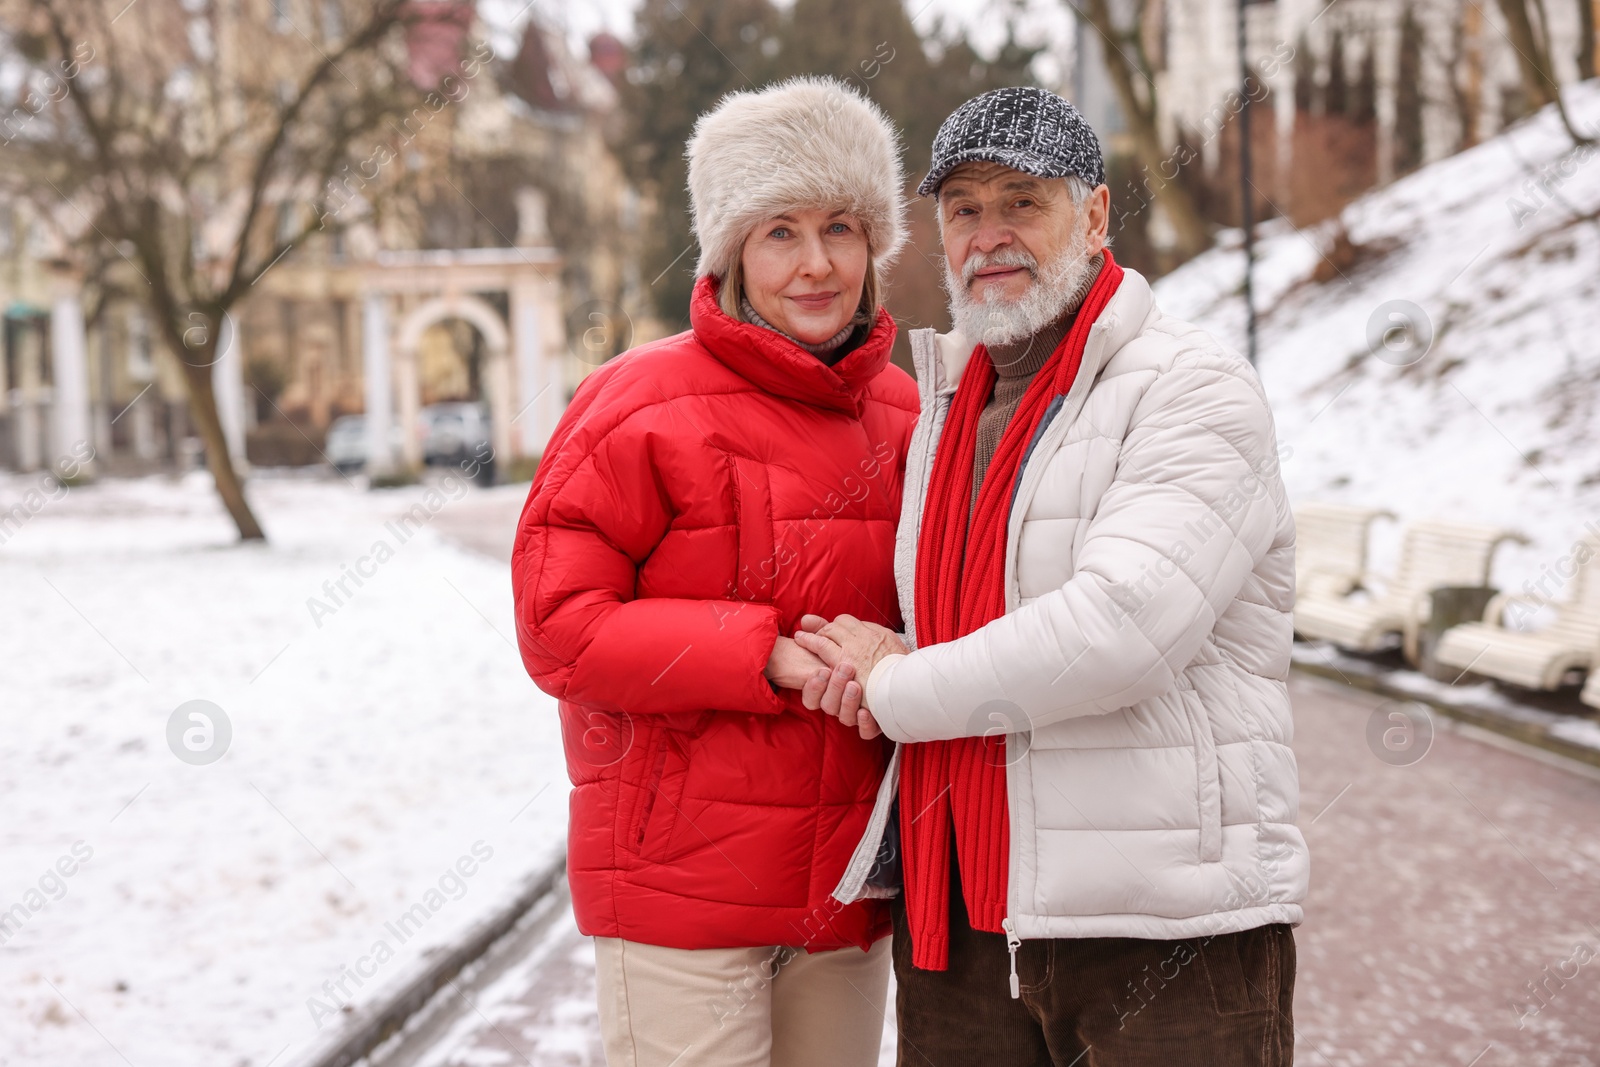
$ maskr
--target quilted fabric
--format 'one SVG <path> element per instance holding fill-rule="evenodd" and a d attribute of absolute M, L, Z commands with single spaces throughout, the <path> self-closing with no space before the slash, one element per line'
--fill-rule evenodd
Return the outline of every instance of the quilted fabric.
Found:
<path fill-rule="evenodd" d="M 519 645 L 526 667 L 542 689 L 558 699 L 570 779 L 569 880 L 581 932 L 679 948 L 803 945 L 812 950 L 869 945 L 890 929 L 881 900 L 842 905 L 829 896 L 867 822 L 891 749 L 802 706 L 795 692 L 776 693 L 762 674 L 778 635 L 793 633 L 804 613 L 849 614 L 900 628 L 892 568 L 905 452 L 917 405 L 912 379 L 888 363 L 896 327 L 884 311 L 863 343 L 831 368 L 771 330 L 730 319 L 716 304 L 716 279 L 702 278 L 693 294 L 690 331 L 625 353 L 586 378 L 552 436 L 520 521 L 512 561 Z"/>
<path fill-rule="evenodd" d="M 1017 484 L 1007 531 L 1006 614 L 965 637 L 882 660 L 867 681 L 867 700 L 886 735 L 905 743 L 984 734 L 1004 723 L 1011 827 L 1007 911 L 1021 937 L 1187 938 L 1301 921 L 1310 861 L 1297 821 L 1298 787 L 1287 686 L 1294 587 L 1294 525 L 1278 469 L 1279 455 L 1270 409 L 1250 365 L 1201 330 L 1160 313 L 1145 279 L 1130 269 L 1090 335 L 1079 376 L 1034 437 Z M 896 566 L 902 605 L 911 604 L 917 529 L 934 449 L 971 346 L 927 332 L 912 335 L 924 409 L 910 448 Z M 878 847 L 870 831 L 836 892 L 846 901 L 859 894 L 860 866 Z"/>

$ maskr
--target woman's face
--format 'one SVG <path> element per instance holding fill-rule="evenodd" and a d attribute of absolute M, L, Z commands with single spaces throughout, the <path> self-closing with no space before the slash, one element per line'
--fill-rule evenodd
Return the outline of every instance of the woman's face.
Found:
<path fill-rule="evenodd" d="M 776 328 L 810 345 L 830 340 L 851 320 L 860 303 L 868 261 L 868 242 L 858 219 L 847 212 L 813 208 L 792 210 L 758 225 L 746 240 L 741 259 L 745 295 L 759 316 Z"/>

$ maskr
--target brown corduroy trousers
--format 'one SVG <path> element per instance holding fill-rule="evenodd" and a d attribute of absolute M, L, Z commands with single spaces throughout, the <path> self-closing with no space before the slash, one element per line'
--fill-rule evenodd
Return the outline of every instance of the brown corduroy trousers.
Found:
<path fill-rule="evenodd" d="M 894 964 L 899 1040 L 898 1067 L 973 1067 L 1003 1063 L 1007 1067 L 1286 1067 L 1293 1062 L 1292 1000 L 1295 971 L 1295 946 L 1290 926 L 1275 924 L 1236 933 L 1169 941 L 1126 938 L 1039 939 L 1023 941 L 1016 956 L 1021 999 L 1010 998 L 1009 957 L 1004 935 L 972 930 L 952 869 L 949 968 L 941 972 L 913 968 L 903 896 L 894 903 Z"/>

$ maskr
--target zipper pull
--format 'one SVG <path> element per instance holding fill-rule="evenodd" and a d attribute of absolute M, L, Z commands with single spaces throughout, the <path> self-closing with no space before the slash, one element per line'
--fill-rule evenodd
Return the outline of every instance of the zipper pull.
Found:
<path fill-rule="evenodd" d="M 1002 920 L 1002 927 L 1005 933 L 1010 962 L 1009 984 L 1011 999 L 1020 999 L 1020 985 L 1016 965 L 1016 956 L 1022 940 L 1017 935 L 1011 919 L 1007 917 Z"/>

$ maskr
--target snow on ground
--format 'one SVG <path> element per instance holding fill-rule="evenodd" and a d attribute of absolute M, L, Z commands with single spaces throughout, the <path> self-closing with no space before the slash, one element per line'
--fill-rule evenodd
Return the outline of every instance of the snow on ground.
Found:
<path fill-rule="evenodd" d="M 1504 546 L 1494 576 L 1503 588 L 1518 587 L 1559 563 L 1591 522 L 1600 534 L 1600 214 L 1600 149 L 1575 150 L 1551 108 L 1498 137 L 1417 172 L 1352 204 L 1341 216 L 1353 242 L 1388 251 L 1315 283 L 1310 277 L 1330 245 L 1333 226 L 1302 233 L 1277 222 L 1262 227 L 1255 287 L 1264 313 L 1259 326 L 1260 373 L 1276 413 L 1281 444 L 1290 447 L 1282 471 L 1292 498 L 1383 505 L 1401 518 L 1442 517 L 1509 525 L 1534 539 L 1531 547 Z M 1156 283 L 1164 311 L 1195 321 L 1242 351 L 1245 331 L 1241 287 L 1243 260 L 1237 235 Z M 1394 300 L 1415 304 L 1432 346 L 1407 347 L 1406 333 L 1382 334 Z M 1600 80 L 1568 90 L 1567 104 L 1579 128 L 1600 130 Z M 1373 564 L 1382 571 L 1396 556 L 1400 526 L 1382 522 L 1375 527 Z M 1375 319 L 1380 341 L 1367 340 Z"/>
<path fill-rule="evenodd" d="M 506 1067 L 513 1064 L 601 1067 L 605 1064 L 596 997 L 595 955 L 592 940 L 579 932 L 568 899 L 561 897 L 560 912 L 540 939 L 493 980 L 466 982 L 471 988 L 456 1000 L 471 1004 L 453 1003 L 454 1016 L 429 1035 L 413 1035 L 410 1044 L 391 1059 L 381 1052 L 373 1058 L 378 1067 Z M 895 1067 L 898 1041 L 895 1019 L 895 983 L 891 973 L 887 987 L 884 1024 L 879 1045 L 879 1067 Z"/>
<path fill-rule="evenodd" d="M 250 493 L 271 539 L 266 546 L 240 546 L 204 474 L 59 489 L 0 538 L 3 746 L 0 750 L 0 1064 L 233 1066 L 293 1063 L 347 998 L 360 1003 L 415 971 L 424 953 L 506 902 L 524 877 L 547 865 L 564 847 L 567 786 L 554 703 L 531 685 L 514 650 L 508 567 L 445 542 L 428 523 L 443 513 L 527 488 L 359 491 L 339 480 L 255 478 Z M 169 748 L 170 718 L 191 700 L 213 701 L 232 728 L 224 756 L 208 765 L 181 760 L 187 719 Z M 0 512 L 40 485 L 36 476 L 0 477 Z M 397 521 L 414 504 L 412 527 Z M 187 739 L 206 752 L 204 732 Z"/>

